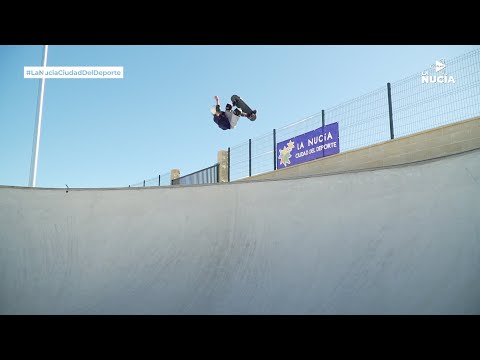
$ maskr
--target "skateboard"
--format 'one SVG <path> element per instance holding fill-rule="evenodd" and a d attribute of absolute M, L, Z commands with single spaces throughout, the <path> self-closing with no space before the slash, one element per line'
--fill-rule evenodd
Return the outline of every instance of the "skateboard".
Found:
<path fill-rule="evenodd" d="M 256 110 L 252 110 L 246 103 L 242 98 L 237 95 L 232 95 L 231 99 L 232 103 L 232 105 L 242 110 L 242 112 L 246 113 L 249 120 L 254 121 L 256 120 Z"/>

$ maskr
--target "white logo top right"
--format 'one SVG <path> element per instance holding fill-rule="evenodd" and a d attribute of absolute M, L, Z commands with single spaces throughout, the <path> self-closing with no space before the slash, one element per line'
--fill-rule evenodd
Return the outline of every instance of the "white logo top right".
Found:
<path fill-rule="evenodd" d="M 454 77 L 450 75 L 450 76 L 445 73 L 446 72 L 441 72 L 446 68 L 445 59 L 440 59 L 442 60 L 437 60 L 436 59 L 435 64 L 431 65 L 431 69 L 435 70 L 435 75 L 429 75 L 428 71 L 426 71 L 422 72 L 422 76 L 421 79 L 422 83 L 445 83 L 443 84 L 451 83 L 455 83 L 455 81 Z"/>

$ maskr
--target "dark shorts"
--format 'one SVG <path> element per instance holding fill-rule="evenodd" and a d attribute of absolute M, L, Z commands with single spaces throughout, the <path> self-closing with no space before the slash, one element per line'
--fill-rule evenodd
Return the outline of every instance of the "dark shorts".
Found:
<path fill-rule="evenodd" d="M 223 112 L 219 115 L 214 115 L 214 121 L 222 130 L 226 130 L 231 128 L 230 122 L 225 114 L 225 112 Z"/>

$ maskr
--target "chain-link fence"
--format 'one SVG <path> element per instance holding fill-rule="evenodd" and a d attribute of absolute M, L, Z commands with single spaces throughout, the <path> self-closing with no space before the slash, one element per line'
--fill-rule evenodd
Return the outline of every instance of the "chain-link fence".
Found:
<path fill-rule="evenodd" d="M 462 120 L 474 117 L 480 114 L 480 51 L 478 49 L 448 61 L 444 71 L 436 72 L 432 68 L 392 84 L 392 93 L 393 115 L 395 127 L 395 136 L 399 137 Z M 445 83 L 445 80 L 451 80 L 450 75 L 454 81 Z M 430 75 L 424 75 L 425 79 L 421 80 L 423 74 L 427 73 Z M 443 81 L 438 82 L 439 78 Z"/>

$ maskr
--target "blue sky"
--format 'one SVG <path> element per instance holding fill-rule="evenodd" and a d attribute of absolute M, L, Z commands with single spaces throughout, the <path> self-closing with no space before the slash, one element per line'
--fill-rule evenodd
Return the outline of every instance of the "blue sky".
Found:
<path fill-rule="evenodd" d="M 125 79 L 46 79 L 44 107 L 37 176 L 37 187 L 85 188 L 126 186 L 167 173 L 178 167 L 183 175 L 216 164 L 218 150 L 235 146 L 316 113 L 385 86 L 387 82 L 395 82 L 427 68 L 437 59 L 449 59 L 477 49 L 479 45 L 411 46 L 265 46 L 49 46 L 48 66 L 124 66 Z M 28 186 L 37 102 L 39 79 L 23 79 L 23 67 L 41 65 L 43 45 L 29 46 L 0 46 L 0 185 Z M 242 118 L 234 130 L 223 131 L 216 126 L 209 111 L 214 102 L 213 95 L 218 95 L 223 106 L 233 93 L 240 95 L 259 112 L 255 123 Z"/>

